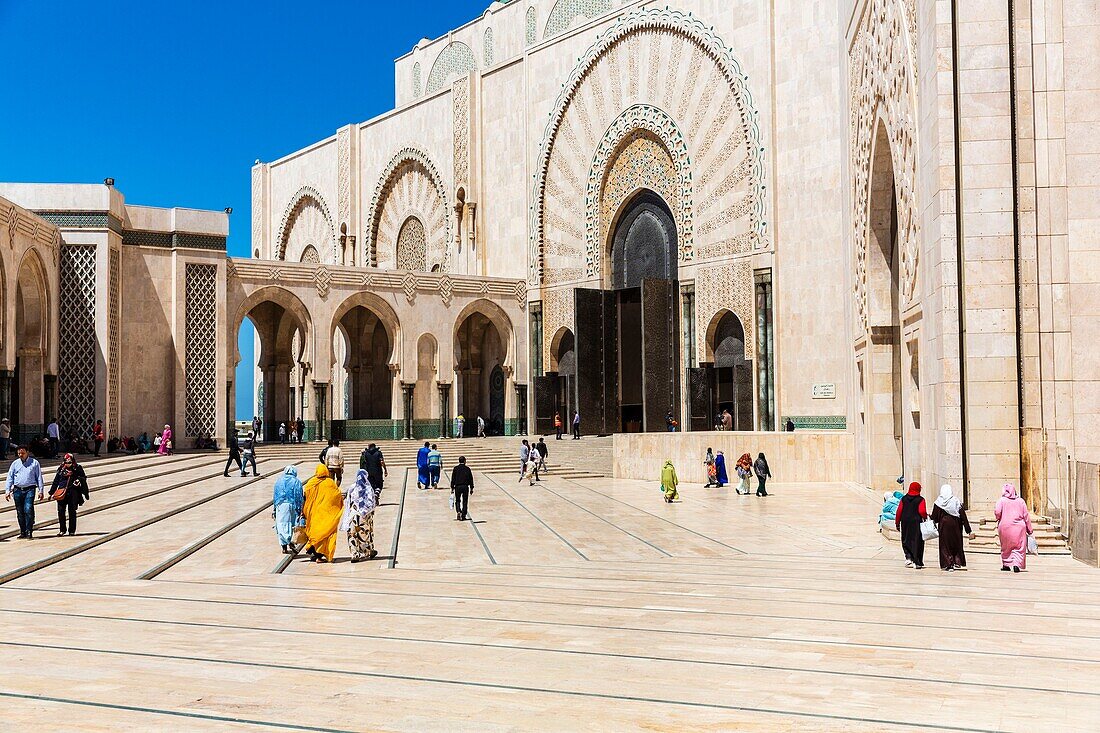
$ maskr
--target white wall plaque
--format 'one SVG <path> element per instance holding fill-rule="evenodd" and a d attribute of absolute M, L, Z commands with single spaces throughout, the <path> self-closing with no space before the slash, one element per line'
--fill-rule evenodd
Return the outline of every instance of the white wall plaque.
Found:
<path fill-rule="evenodd" d="M 834 383 L 818 383 L 813 385 L 812 394 L 813 399 L 835 399 L 836 395 L 836 387 Z"/>

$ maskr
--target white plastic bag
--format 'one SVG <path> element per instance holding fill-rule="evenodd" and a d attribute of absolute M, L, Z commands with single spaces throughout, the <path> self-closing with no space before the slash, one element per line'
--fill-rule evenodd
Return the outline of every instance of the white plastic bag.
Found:
<path fill-rule="evenodd" d="M 453 490 L 450 495 L 450 501 L 449 499 L 450 508 L 453 510 L 455 507 L 455 496 L 453 492 Z"/>
<path fill-rule="evenodd" d="M 1026 552 L 1030 555 L 1038 555 L 1038 548 L 1037 541 L 1033 533 L 1027 536 L 1027 548 Z"/>
<path fill-rule="evenodd" d="M 938 531 L 933 521 L 929 519 L 924 521 L 920 525 L 920 529 L 923 539 L 927 541 L 938 537 Z"/>

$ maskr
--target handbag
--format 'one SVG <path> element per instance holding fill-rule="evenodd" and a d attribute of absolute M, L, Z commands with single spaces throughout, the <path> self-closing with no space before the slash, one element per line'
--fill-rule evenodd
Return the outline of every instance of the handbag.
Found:
<path fill-rule="evenodd" d="M 925 541 L 932 539 L 938 538 L 939 534 L 935 524 L 931 519 L 923 521 L 920 525 L 920 529 L 922 537 Z"/>
<path fill-rule="evenodd" d="M 1033 533 L 1027 536 L 1027 546 L 1026 553 L 1029 555 L 1038 555 L 1038 548 L 1037 541 Z"/>

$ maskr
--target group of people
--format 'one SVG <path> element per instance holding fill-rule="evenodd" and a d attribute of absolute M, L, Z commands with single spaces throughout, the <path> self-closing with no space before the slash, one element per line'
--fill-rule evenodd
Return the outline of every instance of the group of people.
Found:
<path fill-rule="evenodd" d="M 42 468 L 38 460 L 29 454 L 26 446 L 18 446 L 16 450 L 17 457 L 8 470 L 4 500 L 15 502 L 20 539 L 32 539 L 35 523 L 35 499 L 42 501 L 46 495 Z M 54 476 L 48 495 L 56 504 L 59 528 L 58 536 L 75 535 L 77 526 L 77 509 L 90 497 L 86 473 L 72 454 L 65 454 Z"/>
<path fill-rule="evenodd" d="M 574 411 L 572 422 L 572 439 L 577 440 L 581 440 L 581 435 L 580 431 L 581 421 L 579 411 Z M 564 432 L 564 424 L 560 413 L 556 412 L 554 416 L 554 424 L 557 440 L 561 440 Z"/>
<path fill-rule="evenodd" d="M 948 483 L 942 486 L 930 515 L 919 482 L 911 482 L 905 494 L 900 491 L 886 492 L 880 521 L 892 521 L 900 533 L 906 568 L 923 569 L 925 544 L 928 539 L 938 538 L 940 569 L 947 572 L 967 570 L 963 539 L 965 534 L 970 540 L 975 537 L 962 503 Z M 1018 494 L 1014 485 L 1005 483 L 1001 496 L 994 508 L 1001 554 L 1002 571 L 1018 573 L 1026 569 L 1027 554 L 1036 554 L 1037 549 L 1027 504 Z"/>
<path fill-rule="evenodd" d="M 544 438 L 540 437 L 538 441 L 533 445 L 527 440 L 523 438 L 520 449 L 520 466 L 519 483 L 526 479 L 532 487 L 535 482 L 540 482 L 539 471 L 547 472 L 547 458 L 549 454 L 549 450 Z"/>
<path fill-rule="evenodd" d="M 475 423 L 476 429 L 476 437 L 481 438 L 486 438 L 487 434 L 488 426 L 485 419 L 481 415 L 477 415 Z M 465 427 L 466 419 L 464 415 L 460 413 L 455 419 L 455 437 L 461 438 L 465 436 Z M 500 429 L 497 425 L 495 429 Z"/>
<path fill-rule="evenodd" d="M 747 495 L 751 492 L 750 481 L 754 474 L 757 480 L 756 496 L 767 497 L 766 482 L 771 476 L 770 469 L 765 455 L 762 451 L 754 462 L 749 453 L 745 453 L 737 460 L 734 469 L 739 479 L 736 491 L 739 495 Z M 722 489 L 729 481 L 724 454 L 720 449 L 716 454 L 713 449 L 708 446 L 704 459 L 708 479 L 703 488 L 717 487 Z"/>
<path fill-rule="evenodd" d="M 280 422 L 278 429 L 278 434 L 279 442 L 283 444 L 292 443 L 304 442 L 305 430 L 305 424 L 303 418 L 299 417 L 291 421 L 289 427 L 286 422 Z M 262 422 L 258 418 L 254 418 L 254 424 L 253 435 L 259 435 L 258 431 Z"/>
<path fill-rule="evenodd" d="M 298 543 L 312 562 L 333 562 L 339 533 L 345 534 L 354 563 L 377 557 L 374 541 L 373 515 L 381 496 L 381 487 L 372 487 L 367 470 L 359 469 L 351 486 L 342 490 L 330 473 L 326 464 L 318 463 L 312 477 L 303 485 L 294 466 L 289 464 L 276 482 L 273 495 L 273 518 L 276 532 L 285 554 L 293 554 Z"/>
<path fill-rule="evenodd" d="M 169 426 L 150 443 L 147 433 L 142 433 L 140 437 L 118 436 L 107 439 L 106 431 L 102 420 L 96 420 L 90 431 L 90 446 L 88 437 L 78 437 L 72 430 L 63 431 L 57 419 L 52 417 L 47 425 L 45 434 L 26 439 L 23 445 L 31 455 L 37 458 L 53 458 L 65 454 L 89 454 L 99 458 L 105 444 L 108 453 L 125 452 L 132 454 L 146 453 L 156 449 L 163 454 L 170 452 L 172 447 L 171 430 Z M 12 441 L 12 426 L 8 417 L 0 420 L 0 460 L 6 460 Z"/>

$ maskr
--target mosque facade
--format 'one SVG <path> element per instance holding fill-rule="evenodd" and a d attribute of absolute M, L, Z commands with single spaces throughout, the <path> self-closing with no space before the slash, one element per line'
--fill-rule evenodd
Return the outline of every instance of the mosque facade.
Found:
<path fill-rule="evenodd" d="M 314 436 L 417 438 L 452 434 L 460 414 L 468 434 L 480 415 L 492 434 L 548 433 L 579 410 L 584 433 L 704 432 L 725 420 L 733 430 L 845 434 L 855 481 L 884 488 L 902 475 L 961 486 L 971 507 L 989 508 L 1005 482 L 1022 482 L 1037 511 L 1058 499 L 1073 459 L 1100 461 L 1100 362 L 1091 355 L 1091 335 L 1100 331 L 1100 187 L 1096 175 L 1100 73 L 1090 61 L 1100 43 L 1090 3 L 1044 0 L 993 3 L 899 0 L 663 0 L 514 0 L 491 3 L 479 17 L 439 38 L 422 40 L 394 63 L 395 109 L 252 169 L 251 258 L 225 258 L 225 215 L 129 206 L 112 187 L 0 186 L 12 245 L 4 250 L 5 294 L 5 397 L 20 422 L 32 427 L 54 410 L 83 427 L 91 414 L 130 434 L 164 421 L 222 437 L 234 416 L 237 335 L 246 317 L 257 332 L 257 410 L 269 427 L 302 415 Z M 82 319 L 79 358 L 72 355 L 73 318 Z"/>

